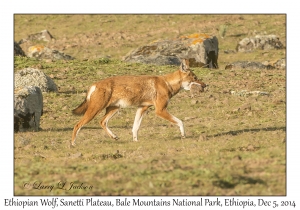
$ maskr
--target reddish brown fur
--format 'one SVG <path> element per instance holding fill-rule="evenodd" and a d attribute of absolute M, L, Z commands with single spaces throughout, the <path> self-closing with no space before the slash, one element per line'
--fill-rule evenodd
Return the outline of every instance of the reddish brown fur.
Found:
<path fill-rule="evenodd" d="M 72 110 L 72 113 L 75 115 L 83 115 L 86 111 L 88 107 L 88 102 L 87 104 L 86 98 L 76 109 Z"/>
<path fill-rule="evenodd" d="M 180 120 L 168 113 L 167 109 L 168 101 L 183 88 L 189 89 L 192 81 L 195 84 L 201 85 L 202 89 L 206 86 L 204 83 L 199 80 L 193 72 L 189 70 L 188 60 L 183 60 L 179 70 L 169 74 L 161 76 L 116 76 L 105 79 L 93 84 L 88 92 L 87 97 L 84 102 L 71 112 L 77 115 L 84 114 L 83 118 L 75 125 L 73 132 L 71 144 L 74 145 L 76 136 L 82 126 L 89 122 L 91 120 L 104 109 L 107 110 L 100 123 L 101 127 L 105 130 L 110 137 L 117 139 L 117 136 L 112 133 L 107 126 L 107 123 L 112 116 L 117 112 L 119 108 L 129 106 L 139 106 L 133 128 L 133 139 L 137 142 L 137 131 L 141 122 L 142 117 L 146 110 L 151 106 L 155 106 L 156 114 L 161 117 L 179 126 L 183 137 L 185 136 L 182 122 Z"/>

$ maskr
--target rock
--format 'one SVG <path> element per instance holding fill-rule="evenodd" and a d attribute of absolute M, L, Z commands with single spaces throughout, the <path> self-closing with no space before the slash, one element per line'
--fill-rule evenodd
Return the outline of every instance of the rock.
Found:
<path fill-rule="evenodd" d="M 285 100 L 275 98 L 272 102 L 275 104 L 279 104 L 286 103 Z"/>
<path fill-rule="evenodd" d="M 235 108 L 237 109 L 233 109 L 232 112 L 233 113 L 239 112 L 240 110 L 240 108 Z"/>
<path fill-rule="evenodd" d="M 224 50 L 224 53 L 227 54 L 233 54 L 237 52 L 234 50 Z"/>
<path fill-rule="evenodd" d="M 42 93 L 40 88 L 35 86 L 28 86 L 21 89 L 15 89 L 14 94 L 14 129 L 16 132 L 19 131 L 24 131 L 28 129 L 33 129 L 36 131 L 38 131 L 40 123 L 40 117 L 42 116 L 43 108 L 43 98 Z"/>
<path fill-rule="evenodd" d="M 48 158 L 44 155 L 40 153 L 34 153 L 34 156 L 37 158 L 45 159 Z"/>
<path fill-rule="evenodd" d="M 198 118 L 194 116 L 195 117 L 186 117 L 185 116 L 184 121 L 187 121 Z"/>
<path fill-rule="evenodd" d="M 36 86 L 40 88 L 42 92 L 48 92 L 52 91 L 57 92 L 58 90 L 56 85 L 52 79 L 40 70 L 32 68 L 25 68 L 25 69 L 18 71 L 14 74 L 15 81 L 14 85 L 15 89 L 22 88 L 28 86 Z"/>
<path fill-rule="evenodd" d="M 284 58 L 280 59 L 274 63 L 274 67 L 277 69 L 281 70 L 285 70 L 286 68 L 286 60 L 287 59 Z"/>
<path fill-rule="evenodd" d="M 14 56 L 21 56 L 25 57 L 26 56 L 25 53 L 17 42 L 14 42 Z"/>
<path fill-rule="evenodd" d="M 249 144 L 246 149 L 248 151 L 254 151 L 255 149 L 255 147 L 253 145 Z"/>
<path fill-rule="evenodd" d="M 138 48 L 128 53 L 123 59 L 126 62 L 132 62 L 152 64 L 159 65 L 180 65 L 182 58 L 189 59 L 190 65 L 192 67 L 201 67 L 218 68 L 218 62 L 217 64 L 219 50 L 218 45 L 218 40 L 215 36 L 211 36 L 206 34 L 194 34 L 187 36 L 182 36 L 176 39 L 172 40 L 165 40 L 155 41 L 147 45 L 138 47 Z"/>
<path fill-rule="evenodd" d="M 15 139 L 19 141 L 18 142 L 21 144 L 19 145 L 25 146 L 29 145 L 31 141 L 30 139 L 26 138 L 22 137 L 24 136 L 18 136 L 20 137 Z"/>
<path fill-rule="evenodd" d="M 80 152 L 70 155 L 71 160 L 72 159 L 81 158 L 83 156 L 81 152 Z"/>
<path fill-rule="evenodd" d="M 269 93 L 268 92 L 258 91 L 250 91 L 242 90 L 240 91 L 230 91 L 231 95 L 242 96 L 247 96 L 252 95 L 256 96 L 261 95 L 269 95 Z"/>
<path fill-rule="evenodd" d="M 254 50 L 255 49 L 269 50 L 270 49 L 282 49 L 284 48 L 277 35 L 256 35 L 255 37 L 245 38 L 239 42 L 236 48 L 236 51 L 241 52 L 249 52 Z"/>
<path fill-rule="evenodd" d="M 194 105 L 199 103 L 199 101 L 195 99 L 193 99 L 192 101 L 191 99 L 191 104 Z"/>
<path fill-rule="evenodd" d="M 243 69 L 248 70 L 265 69 L 271 70 L 269 69 L 273 69 L 276 67 L 269 65 L 264 65 L 264 64 L 259 62 L 245 61 L 239 61 L 232 63 L 225 66 L 225 70 L 239 70 Z"/>
<path fill-rule="evenodd" d="M 19 42 L 19 44 L 25 43 L 25 42 L 29 41 L 33 41 L 37 40 L 40 41 L 44 41 L 48 42 L 52 40 L 53 39 L 54 39 L 53 37 L 48 30 L 43 30 L 40 32 L 35 34 L 31 34 L 26 38 L 21 39 Z"/>
<path fill-rule="evenodd" d="M 199 137 L 199 141 L 207 141 L 208 140 L 206 135 L 205 134 L 201 134 Z"/>
<path fill-rule="evenodd" d="M 273 70 L 271 69 L 285 70 L 286 66 L 286 60 L 287 59 L 283 58 L 273 62 L 275 61 L 270 62 L 270 61 L 259 62 L 247 61 L 239 61 L 229 64 L 228 63 L 225 67 L 225 70 L 238 70 L 242 69 L 251 70 L 262 69 Z"/>
<path fill-rule="evenodd" d="M 30 47 L 29 46 L 27 56 L 30 57 L 36 58 L 40 60 L 44 59 L 47 60 L 51 59 L 52 60 L 73 60 L 74 58 L 69 55 L 67 55 L 57 50 L 53 50 L 43 45 L 35 45 Z"/>
<path fill-rule="evenodd" d="M 238 108 L 240 108 L 240 110 L 247 110 L 251 111 L 251 105 L 248 103 L 244 104 Z"/>
<path fill-rule="evenodd" d="M 238 161 L 242 160 L 242 157 L 239 155 L 237 155 L 233 157 L 232 160 L 237 160 Z"/>

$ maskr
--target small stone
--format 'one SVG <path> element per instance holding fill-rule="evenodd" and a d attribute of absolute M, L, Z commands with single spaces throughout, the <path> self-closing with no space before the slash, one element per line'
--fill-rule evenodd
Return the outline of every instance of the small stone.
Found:
<path fill-rule="evenodd" d="M 207 136 L 205 134 L 201 134 L 199 137 L 199 141 L 207 141 Z"/>
<path fill-rule="evenodd" d="M 46 156 L 43 155 L 39 153 L 35 153 L 34 156 L 37 157 L 41 158 L 46 159 Z"/>
<path fill-rule="evenodd" d="M 50 63 L 54 61 L 51 59 L 45 59 L 43 60 L 47 63 Z"/>
<path fill-rule="evenodd" d="M 239 108 L 242 110 L 251 110 L 251 105 L 247 103 L 245 104 L 244 104 Z"/>
<path fill-rule="evenodd" d="M 233 157 L 233 160 L 242 160 L 242 157 L 239 155 L 237 155 Z"/>
<path fill-rule="evenodd" d="M 249 144 L 247 147 L 247 151 L 254 151 L 255 149 L 253 145 Z"/>
<path fill-rule="evenodd" d="M 232 112 L 239 112 L 240 110 L 240 108 L 235 108 L 237 109 L 232 110 Z"/>
<path fill-rule="evenodd" d="M 97 74 L 99 75 L 103 75 L 106 74 L 102 71 L 97 71 Z"/>
<path fill-rule="evenodd" d="M 192 106 L 193 105 L 198 104 L 199 101 L 195 99 L 194 99 L 192 100 L 191 101 Z"/>
<path fill-rule="evenodd" d="M 185 117 L 184 120 L 185 121 L 191 120 L 196 118 L 198 117 Z"/>
<path fill-rule="evenodd" d="M 70 154 L 70 158 L 75 159 L 73 158 L 78 158 L 82 157 L 82 153 L 79 152 L 71 155 Z"/>

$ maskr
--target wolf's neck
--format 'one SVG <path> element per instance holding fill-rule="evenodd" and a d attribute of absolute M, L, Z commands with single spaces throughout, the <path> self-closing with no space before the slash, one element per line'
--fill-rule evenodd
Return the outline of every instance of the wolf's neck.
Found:
<path fill-rule="evenodd" d="M 170 90 L 172 94 L 172 96 L 173 96 L 179 92 L 182 86 L 182 79 L 179 71 L 175 71 L 175 72 L 169 74 L 163 75 L 163 77 Z"/>

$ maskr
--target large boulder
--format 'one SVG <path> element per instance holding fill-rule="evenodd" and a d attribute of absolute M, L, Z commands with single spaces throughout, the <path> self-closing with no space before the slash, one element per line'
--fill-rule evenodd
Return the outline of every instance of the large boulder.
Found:
<path fill-rule="evenodd" d="M 285 70 L 286 65 L 285 61 L 285 57 L 274 62 L 265 61 L 265 62 L 246 61 L 239 61 L 228 64 L 225 66 L 225 70 L 242 70 L 240 69 L 249 70 L 255 70 L 260 69 L 273 70 L 271 69 Z"/>
<path fill-rule="evenodd" d="M 218 62 L 217 64 L 219 48 L 218 47 L 218 40 L 215 36 L 211 36 L 206 34 L 193 34 L 188 36 L 182 36 L 177 39 L 171 40 L 166 40 L 156 41 L 144 46 L 141 46 L 134 50 L 128 53 L 123 59 L 126 62 L 132 62 L 152 64 L 161 65 L 180 65 L 182 58 L 189 59 L 191 67 L 201 67 L 218 68 Z"/>
<path fill-rule="evenodd" d="M 31 68 L 26 68 L 16 72 L 14 76 L 15 83 L 14 84 L 15 89 L 22 88 L 28 86 L 36 86 L 40 88 L 42 92 L 51 92 L 49 91 L 57 92 L 58 90 L 56 85 L 52 79 L 43 72 L 37 69 Z"/>
<path fill-rule="evenodd" d="M 53 37 L 48 30 L 41 30 L 43 31 L 34 34 L 30 34 L 27 38 L 24 38 L 19 41 L 19 45 L 20 44 L 30 41 L 44 41 L 48 42 L 52 40 L 53 39 L 54 39 Z"/>
<path fill-rule="evenodd" d="M 57 50 L 53 50 L 43 45 L 35 45 L 30 47 L 29 46 L 27 56 L 35 58 L 39 60 L 45 59 L 49 59 L 54 61 L 57 60 L 73 60 L 74 58 L 69 55 L 64 54 L 64 53 Z"/>
<path fill-rule="evenodd" d="M 38 131 L 38 130 L 40 126 L 40 117 L 42 116 L 43 108 L 43 98 L 42 93 L 40 88 L 35 86 L 29 86 L 19 89 L 15 89 L 14 94 L 14 129 L 17 133 L 18 131 L 33 130 Z"/>
<path fill-rule="evenodd" d="M 24 52 L 20 46 L 17 42 L 14 42 L 14 56 L 20 56 L 25 57 L 26 56 Z"/>
<path fill-rule="evenodd" d="M 266 65 L 260 62 L 248 61 L 236 61 L 238 62 L 234 62 L 225 66 L 225 70 L 240 70 L 242 69 L 249 70 L 266 69 L 271 70 L 269 69 L 274 69 L 274 66 L 268 64 Z"/>
<path fill-rule="evenodd" d="M 54 60 L 70 60 L 74 59 L 73 57 L 57 50 L 51 49 L 42 44 L 36 44 L 35 46 L 35 43 L 48 42 L 48 43 L 52 41 L 53 39 L 55 43 L 55 40 L 53 36 L 52 36 L 48 30 L 41 30 L 43 31 L 34 34 L 30 34 L 28 37 L 21 39 L 18 43 L 26 53 L 27 56 L 41 60 L 44 59 L 56 61 Z"/>
<path fill-rule="evenodd" d="M 270 49 L 283 49 L 284 47 L 280 40 L 279 41 L 279 37 L 275 35 L 256 35 L 255 37 L 245 38 L 241 40 L 238 44 L 236 48 L 236 51 L 241 52 L 250 52 L 254 50 L 255 49 L 269 50 Z"/>

